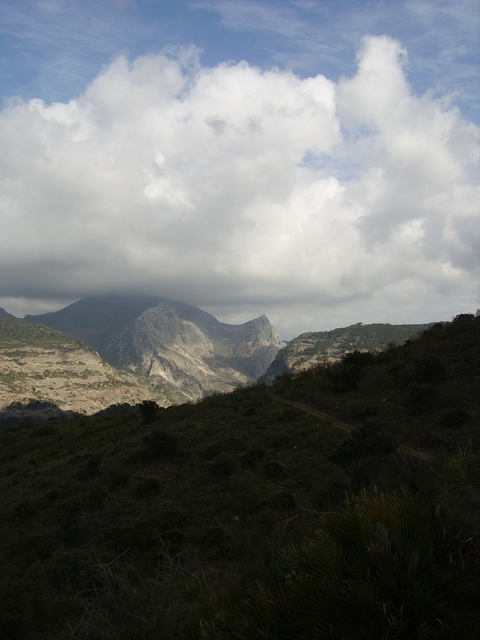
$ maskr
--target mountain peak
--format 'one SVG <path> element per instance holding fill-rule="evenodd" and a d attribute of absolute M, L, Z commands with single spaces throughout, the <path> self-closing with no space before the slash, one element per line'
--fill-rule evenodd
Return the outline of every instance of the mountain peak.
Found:
<path fill-rule="evenodd" d="M 27 316 L 28 321 L 49 326 L 83 340 L 95 348 L 104 360 L 112 365 L 126 367 L 150 377 L 158 376 L 175 385 L 193 399 L 218 391 L 227 391 L 236 386 L 241 386 L 259 378 L 266 370 L 284 344 L 265 315 L 240 325 L 230 325 L 219 322 L 214 316 L 190 304 L 161 297 L 142 296 L 108 295 L 85 298 L 57 312 L 35 316 Z"/>

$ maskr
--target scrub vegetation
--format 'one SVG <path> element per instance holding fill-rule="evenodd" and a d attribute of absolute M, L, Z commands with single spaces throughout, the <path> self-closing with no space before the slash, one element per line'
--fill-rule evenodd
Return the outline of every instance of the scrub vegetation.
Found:
<path fill-rule="evenodd" d="M 0 431 L 1 538 L 0 627 L 4 640 L 28 639 L 163 640 L 315 639 L 360 640 L 439 638 L 465 640 L 480 637 L 480 464 L 479 394 L 480 316 L 464 314 L 447 323 L 434 325 L 401 347 L 392 345 L 381 353 L 351 352 L 340 361 L 223 394 L 164 409 L 149 400 L 135 407 L 121 406 L 90 416 L 33 424 L 24 422 Z"/>

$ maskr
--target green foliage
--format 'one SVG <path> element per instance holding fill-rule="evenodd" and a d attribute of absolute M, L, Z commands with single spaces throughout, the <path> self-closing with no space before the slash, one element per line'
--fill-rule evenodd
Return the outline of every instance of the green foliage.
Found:
<path fill-rule="evenodd" d="M 359 427 L 352 430 L 350 440 L 344 443 L 331 458 L 336 461 L 349 461 L 358 458 L 368 456 L 380 456 L 391 453 L 395 450 L 395 442 L 393 436 L 384 426 L 380 421 L 374 418 L 369 418 Z"/>
<path fill-rule="evenodd" d="M 233 474 L 237 468 L 237 463 L 234 457 L 224 452 L 222 452 L 215 456 L 211 462 L 211 473 L 216 476 L 224 478 L 229 476 Z"/>
<path fill-rule="evenodd" d="M 278 460 L 272 460 L 263 464 L 263 470 L 266 476 L 271 479 L 277 478 L 283 474 L 285 470 L 284 464 Z"/>
<path fill-rule="evenodd" d="M 464 426 L 472 417 L 470 413 L 462 409 L 452 409 L 445 414 L 444 421 L 445 426 L 454 429 L 460 428 Z"/>
<path fill-rule="evenodd" d="M 233 592 L 216 621 L 219 638 L 245 639 L 256 638 L 282 639 L 293 638 L 319 638 L 379 640 L 386 638 L 398 639 L 427 637 L 474 640 L 480 632 L 480 549 L 474 523 L 465 516 L 441 508 L 431 509 L 419 501 L 395 495 L 379 495 L 349 503 L 340 511 L 322 514 L 316 535 L 300 545 L 292 545 L 279 552 L 275 579 L 246 587 L 248 594 L 239 601 Z M 458 527 L 461 522 L 463 527 L 460 536 Z"/>
<path fill-rule="evenodd" d="M 363 352 L 356 350 L 355 351 L 348 353 L 343 356 L 343 363 L 348 364 L 354 364 L 360 366 L 367 366 L 372 364 L 373 360 L 373 354 L 369 351 Z"/>
<path fill-rule="evenodd" d="M 197 402 L 155 410 L 155 422 L 145 421 L 140 409 L 125 416 L 118 412 L 36 425 L 21 424 L 0 431 L 0 503 L 2 575 L 0 579 L 0 634 L 28 640 L 141 638 L 145 639 L 232 638 L 366 638 L 476 637 L 478 573 L 478 524 L 480 517 L 478 366 L 480 359 L 480 318 L 471 316 L 431 328 L 417 338 L 386 353 L 368 355 L 355 337 L 343 362 L 310 370 Z"/>
<path fill-rule="evenodd" d="M 0 318 L 0 346 L 12 348 L 24 347 L 25 345 L 42 347 L 65 346 L 80 346 L 92 351 L 91 347 L 85 343 L 64 333 L 51 328 L 17 319 Z"/>
<path fill-rule="evenodd" d="M 435 383 L 440 381 L 444 377 L 446 369 L 445 363 L 436 355 L 432 353 L 428 353 L 415 361 L 415 370 L 414 368 L 416 382 L 425 383 Z"/>
<path fill-rule="evenodd" d="M 154 422 L 157 418 L 159 414 L 160 408 L 156 402 L 152 400 L 145 400 L 140 404 L 138 405 L 144 424 L 150 424 Z"/>
<path fill-rule="evenodd" d="M 333 391 L 339 393 L 353 390 L 357 388 L 361 380 L 364 376 L 364 372 L 363 367 L 356 363 L 352 363 L 345 361 L 339 365 L 331 368 L 331 378 L 333 385 Z"/>
<path fill-rule="evenodd" d="M 178 453 L 178 438 L 176 435 L 159 428 L 156 428 L 143 436 L 143 441 L 149 454 L 156 456 L 172 456 Z"/>
<path fill-rule="evenodd" d="M 437 401 L 439 396 L 438 389 L 434 386 L 428 383 L 423 383 L 413 382 L 408 385 L 405 400 L 407 406 L 412 413 L 419 413 L 424 412 L 433 407 Z"/>
<path fill-rule="evenodd" d="M 137 499 L 143 499 L 148 498 L 159 493 L 160 485 L 158 479 L 153 477 L 145 477 L 147 478 L 142 478 L 137 481 L 132 488 L 132 495 Z"/>
<path fill-rule="evenodd" d="M 110 490 L 114 490 L 124 488 L 129 484 L 131 476 L 131 471 L 124 461 L 120 460 L 111 460 L 104 464 L 101 469 L 102 474 Z"/>

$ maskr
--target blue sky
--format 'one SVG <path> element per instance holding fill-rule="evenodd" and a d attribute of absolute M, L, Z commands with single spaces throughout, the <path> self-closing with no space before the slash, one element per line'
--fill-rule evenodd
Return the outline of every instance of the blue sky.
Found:
<path fill-rule="evenodd" d="M 110 290 L 147 291 L 196 303 L 228 321 L 239 322 L 265 312 L 287 338 L 303 330 L 321 329 L 356 321 L 416 322 L 442 318 L 478 306 L 478 270 L 474 259 L 478 229 L 478 136 L 480 87 L 480 6 L 477 0 L 385 0 L 381 1 L 311 0 L 174 0 L 0 0 L 0 141 L 5 153 L 0 165 L 1 207 L 5 244 L 1 260 L 0 305 L 19 315 L 53 309 L 86 294 Z M 44 229 L 59 222 L 71 244 L 61 252 Z M 31 249 L 11 249 L 24 229 L 31 229 Z M 93 238 L 100 236 L 112 271 L 98 259 Z M 89 175 L 91 158 L 97 158 L 98 170 L 82 191 L 82 176 Z M 150 223 L 157 229 L 157 241 L 139 231 Z M 120 257 L 128 253 L 124 275 L 118 279 Z M 191 274 L 196 259 L 204 265 L 192 280 Z M 138 103 L 130 105 L 130 92 L 138 91 Z M 306 123 L 311 122 L 316 132 L 310 141 Z M 318 252 L 309 243 L 319 234 Z M 411 248 L 408 266 L 400 264 Z M 112 204 L 124 188 L 123 201 Z M 307 218 L 304 213 L 313 201 L 315 205 Z M 247 164 L 260 166 L 250 175 Z M 397 250 L 398 260 L 387 263 Z"/>
<path fill-rule="evenodd" d="M 0 48 L 0 89 L 3 100 L 19 95 L 24 99 L 41 98 L 47 101 L 66 101 L 82 92 L 90 81 L 117 55 L 124 54 L 131 58 L 176 46 L 194 45 L 201 50 L 201 63 L 209 67 L 224 61 L 245 61 L 263 68 L 290 68 L 303 77 L 321 73 L 334 80 L 355 70 L 355 56 L 364 35 L 388 35 L 401 41 L 409 53 L 408 78 L 416 92 L 434 91 L 452 94 L 467 118 L 478 123 L 479 116 L 480 56 L 480 6 L 476 0 L 368 0 L 274 0 L 256 1 L 228 0 L 88 0 L 84 2 L 73 0 L 1 0 L 0 5 L 1 33 Z"/>

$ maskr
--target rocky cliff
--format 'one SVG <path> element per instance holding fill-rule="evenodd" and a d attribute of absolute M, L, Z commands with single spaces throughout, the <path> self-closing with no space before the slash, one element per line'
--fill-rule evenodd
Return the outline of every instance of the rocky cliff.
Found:
<path fill-rule="evenodd" d="M 266 377 L 276 377 L 288 372 L 296 372 L 307 369 L 320 363 L 338 360 L 346 353 L 357 350 L 374 352 L 384 349 L 389 343 L 402 344 L 408 339 L 412 338 L 431 325 L 427 324 L 393 325 L 389 324 L 367 324 L 358 323 L 348 327 L 319 332 L 308 332 L 300 335 L 292 340 L 286 347 L 279 351 L 266 372 Z"/>
<path fill-rule="evenodd" d="M 167 383 L 154 385 L 140 376 L 120 372 L 104 362 L 92 348 L 78 340 L 50 328 L 35 325 L 16 319 L 0 318 L 0 411 L 4 412 L 12 403 L 17 405 L 11 409 L 18 414 L 20 404 L 27 405 L 34 401 L 45 403 L 45 411 L 51 402 L 64 411 L 71 411 L 92 414 L 113 404 L 126 403 L 135 404 L 146 399 L 155 399 L 162 407 L 188 399 L 175 387 Z"/>
<path fill-rule="evenodd" d="M 225 391 L 257 379 L 264 374 L 277 353 L 284 345 L 275 329 L 264 316 L 241 325 L 230 325 L 220 322 L 213 316 L 194 306 L 162 298 L 126 296 L 88 297 L 58 312 L 36 316 L 26 316 L 29 321 L 50 326 L 86 341 L 110 364 L 127 368 L 134 373 L 147 376 L 151 382 L 168 382 L 192 399 L 218 391 Z"/>

